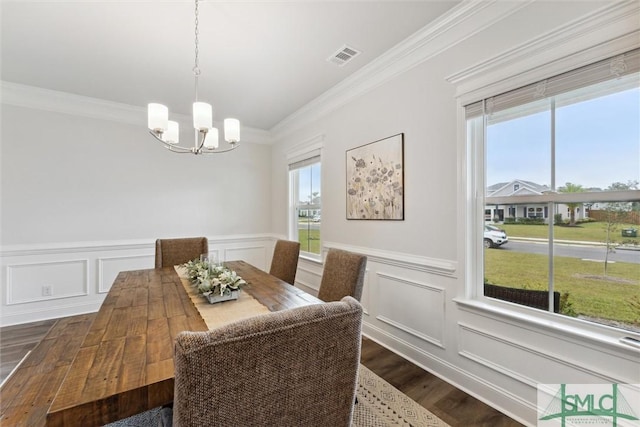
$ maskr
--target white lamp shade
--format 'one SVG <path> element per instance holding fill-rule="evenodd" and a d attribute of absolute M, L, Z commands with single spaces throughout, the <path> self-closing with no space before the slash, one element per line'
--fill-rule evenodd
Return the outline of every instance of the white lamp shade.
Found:
<path fill-rule="evenodd" d="M 212 128 L 207 132 L 205 140 L 204 145 L 207 149 L 217 149 L 219 145 L 219 132 L 217 128 Z"/>
<path fill-rule="evenodd" d="M 193 102 L 193 118 L 194 128 L 199 131 L 211 129 L 212 127 L 212 107 L 210 104 L 202 102 Z"/>
<path fill-rule="evenodd" d="M 239 120 L 231 118 L 224 119 L 225 140 L 230 143 L 235 143 L 240 141 L 240 124 Z"/>
<path fill-rule="evenodd" d="M 148 128 L 153 131 L 159 132 L 163 132 L 167 130 L 168 126 L 168 108 L 162 104 L 154 103 L 148 103 Z"/>
<path fill-rule="evenodd" d="M 178 144 L 179 140 L 179 123 L 174 121 L 168 121 L 168 127 L 167 131 L 163 135 L 163 140 L 170 144 Z"/>

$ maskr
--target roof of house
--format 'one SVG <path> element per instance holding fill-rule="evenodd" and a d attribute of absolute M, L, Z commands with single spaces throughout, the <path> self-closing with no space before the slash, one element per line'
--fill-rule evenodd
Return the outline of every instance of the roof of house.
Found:
<path fill-rule="evenodd" d="M 498 183 L 487 187 L 487 196 L 503 196 L 522 195 L 541 194 L 545 191 L 551 190 L 548 186 L 535 183 L 535 182 L 520 179 L 516 179 L 511 181 Z"/>

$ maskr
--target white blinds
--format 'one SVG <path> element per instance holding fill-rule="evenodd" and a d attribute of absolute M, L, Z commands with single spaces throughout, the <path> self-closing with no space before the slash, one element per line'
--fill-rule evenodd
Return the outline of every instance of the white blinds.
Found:
<path fill-rule="evenodd" d="M 290 171 L 303 168 L 303 167 L 318 163 L 322 160 L 319 153 L 311 153 L 308 155 L 312 156 L 299 160 L 295 159 L 293 160 L 289 160 L 289 169 Z"/>
<path fill-rule="evenodd" d="M 530 103 L 609 80 L 623 86 L 638 87 L 637 79 L 623 78 L 632 74 L 640 72 L 640 49 L 635 49 L 630 51 L 550 78 L 498 95 L 465 106 L 465 114 L 467 118 L 477 117 L 483 115 L 483 102 L 485 114 L 490 114 L 508 109 L 517 106 Z"/>

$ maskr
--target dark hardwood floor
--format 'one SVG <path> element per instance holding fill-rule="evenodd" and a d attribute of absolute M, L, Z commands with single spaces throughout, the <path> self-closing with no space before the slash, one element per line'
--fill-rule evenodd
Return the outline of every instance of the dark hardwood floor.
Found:
<path fill-rule="evenodd" d="M 370 339 L 363 338 L 361 360 L 365 366 L 399 390 L 453 427 L 514 427 L 523 425 L 437 377 L 429 373 Z"/>
<path fill-rule="evenodd" d="M 369 339 L 364 338 L 362 348 L 362 363 L 385 380 L 453 427 L 472 427 L 476 426 L 497 427 L 521 426 L 521 424 L 467 394 Z M 4 380 L 25 355 L 36 346 L 54 324 L 56 320 L 50 320 L 0 328 L 0 382 Z"/>
<path fill-rule="evenodd" d="M 18 325 L 4 327 L 0 328 L 0 383 L 2 383 L 5 379 L 20 362 L 27 353 L 35 347 L 46 334 L 57 320 L 47 320 Z"/>

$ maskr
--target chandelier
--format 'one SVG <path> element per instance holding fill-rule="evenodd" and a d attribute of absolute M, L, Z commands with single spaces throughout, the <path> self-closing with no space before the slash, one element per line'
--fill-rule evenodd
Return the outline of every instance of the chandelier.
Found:
<path fill-rule="evenodd" d="M 230 146 L 224 149 L 219 149 L 219 133 L 217 128 L 213 127 L 213 110 L 211 104 L 198 101 L 198 79 L 201 73 L 199 66 L 199 30 L 199 18 L 198 0 L 195 0 L 195 61 L 193 69 L 195 84 L 195 101 L 193 105 L 193 124 L 195 131 L 195 140 L 193 148 L 179 145 L 179 122 L 168 120 L 168 109 L 165 105 L 154 103 L 148 103 L 148 127 L 151 134 L 169 150 L 176 153 L 213 154 L 227 152 L 237 148 L 240 137 L 240 122 L 236 119 L 230 118 L 224 119 L 224 138 Z"/>

